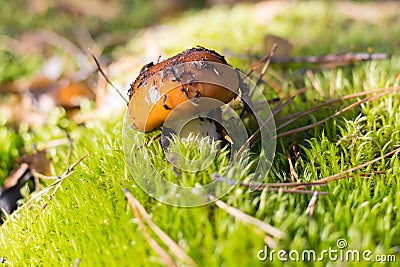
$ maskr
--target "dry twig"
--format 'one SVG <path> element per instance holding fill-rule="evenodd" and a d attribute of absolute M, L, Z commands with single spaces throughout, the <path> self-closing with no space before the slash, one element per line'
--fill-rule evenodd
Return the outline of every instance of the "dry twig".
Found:
<path fill-rule="evenodd" d="M 348 95 L 342 97 L 327 101 L 316 106 L 310 109 L 292 114 L 276 119 L 276 123 L 283 121 L 285 121 L 286 122 L 282 124 L 277 127 L 277 131 L 289 125 L 293 122 L 300 118 L 305 116 L 313 112 L 318 110 L 322 107 L 327 106 L 346 100 L 359 97 L 376 93 L 379 93 L 387 91 L 393 92 L 397 90 L 400 90 L 400 86 L 395 86 L 393 87 L 381 88 L 373 90 L 360 92 Z"/>

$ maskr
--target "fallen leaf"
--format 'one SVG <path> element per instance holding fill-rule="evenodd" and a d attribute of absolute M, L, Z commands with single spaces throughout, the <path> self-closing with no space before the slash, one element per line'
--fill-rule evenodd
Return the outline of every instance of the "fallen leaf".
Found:
<path fill-rule="evenodd" d="M 47 153 L 46 149 L 42 151 L 37 151 L 35 150 L 32 154 L 28 155 L 24 155 L 17 159 L 17 162 L 22 164 L 26 164 L 28 165 L 30 169 L 34 170 L 39 173 L 47 176 L 50 175 L 50 162 L 48 158 L 46 157 Z"/>

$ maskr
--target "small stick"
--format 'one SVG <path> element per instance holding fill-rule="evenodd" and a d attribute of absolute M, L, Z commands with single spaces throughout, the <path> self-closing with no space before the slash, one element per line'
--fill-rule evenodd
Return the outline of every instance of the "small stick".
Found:
<path fill-rule="evenodd" d="M 278 46 L 276 45 L 278 44 L 273 44 L 272 48 L 271 49 L 265 62 L 264 66 L 256 83 L 256 86 L 258 86 L 262 80 L 263 77 L 266 73 L 268 69 L 271 62 L 271 60 Z"/>
<path fill-rule="evenodd" d="M 270 248 L 275 248 L 277 247 L 276 243 L 273 239 L 273 238 L 268 235 L 267 234 L 264 238 L 264 241 L 266 245 Z"/>
<path fill-rule="evenodd" d="M 349 64 L 350 63 L 362 61 L 379 60 L 383 60 L 388 59 L 388 55 L 384 53 L 346 53 L 342 54 L 329 54 L 321 56 L 316 56 L 294 57 L 278 56 L 274 57 L 271 61 L 273 63 L 285 64 L 288 63 L 304 63 L 325 64 L 338 63 L 342 64 L 345 63 Z"/>
<path fill-rule="evenodd" d="M 151 220 L 150 216 L 145 209 L 135 197 L 130 193 L 128 189 L 125 188 L 123 191 L 131 206 L 134 205 L 141 214 L 146 222 L 149 226 L 156 234 L 169 248 L 176 256 L 187 264 L 191 266 L 197 266 L 193 259 L 185 253 L 181 247 L 171 238 L 164 232 Z"/>
<path fill-rule="evenodd" d="M 149 244 L 152 248 L 164 261 L 168 266 L 177 266 L 170 255 L 151 237 L 147 230 L 141 217 L 138 209 L 132 195 L 130 194 L 128 190 L 124 190 L 125 196 L 133 210 L 135 216 L 138 222 L 138 224 L 142 232 Z"/>
<path fill-rule="evenodd" d="M 262 79 L 278 93 L 278 95 L 281 95 L 282 91 L 282 87 L 272 79 L 267 76 L 266 76 Z"/>
<path fill-rule="evenodd" d="M 315 193 L 316 192 L 318 192 L 319 195 L 328 195 L 329 193 L 325 191 L 321 191 L 307 190 L 291 188 L 292 189 L 276 188 L 268 188 L 265 190 L 275 192 L 279 192 L 295 194 L 306 194 L 311 195 Z M 263 189 L 258 189 L 261 190 Z"/>
<path fill-rule="evenodd" d="M 107 76 L 102 69 L 99 62 L 98 62 L 97 58 L 93 55 L 91 51 L 89 50 L 90 55 L 92 56 L 100 73 L 101 73 L 106 80 L 108 84 L 111 84 L 109 85 L 113 87 L 112 88 L 116 90 L 116 91 L 120 96 L 126 103 L 127 104 L 129 104 L 129 102 L 123 95 L 114 85 L 108 78 Z"/>
<path fill-rule="evenodd" d="M 214 201 L 214 204 L 218 206 L 220 208 L 241 221 L 248 224 L 251 224 L 262 230 L 268 234 L 268 235 L 281 239 L 285 237 L 285 233 L 278 229 L 270 225 L 239 210 L 231 206 L 220 200 L 216 199 L 213 195 L 209 195 L 210 200 Z"/>
<path fill-rule="evenodd" d="M 38 146 L 39 150 L 45 150 L 50 148 L 57 147 L 59 146 L 68 144 L 69 141 L 68 138 L 64 137 L 66 138 L 61 138 L 47 141 L 45 144 L 41 142 L 39 144 L 38 142 L 37 148 Z"/>
<path fill-rule="evenodd" d="M 259 85 L 263 78 L 270 64 L 270 61 L 273 56 L 276 49 L 277 49 L 277 45 L 275 44 L 274 43 L 271 49 L 268 54 L 255 65 L 246 75 L 246 76 L 250 76 L 254 70 L 258 69 L 261 64 L 265 61 L 264 67 L 263 68 L 257 81 L 254 86 L 254 87 L 249 93 L 248 97 L 250 100 L 252 96 L 254 92 L 254 91 L 258 85 Z M 241 114 L 238 116 L 242 119 L 246 111 L 246 102 L 245 104 L 244 102 L 245 106 L 242 110 Z"/>

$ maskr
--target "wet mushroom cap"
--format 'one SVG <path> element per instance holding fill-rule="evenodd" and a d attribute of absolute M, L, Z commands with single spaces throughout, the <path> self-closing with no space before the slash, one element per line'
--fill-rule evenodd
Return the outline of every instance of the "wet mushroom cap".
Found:
<path fill-rule="evenodd" d="M 184 102 L 189 100 L 194 101 L 201 97 L 212 98 L 220 101 L 221 105 L 230 101 L 237 95 L 239 84 L 237 72 L 226 62 L 225 58 L 214 51 L 201 47 L 196 47 L 185 51 L 154 65 L 153 63 L 148 64 L 143 67 L 139 75 L 131 86 L 129 92 L 129 114 L 132 126 L 136 129 L 143 132 L 150 132 L 160 127 L 173 109 Z M 217 107 L 206 107 L 210 109 Z M 189 109 L 185 112 L 191 112 Z"/>

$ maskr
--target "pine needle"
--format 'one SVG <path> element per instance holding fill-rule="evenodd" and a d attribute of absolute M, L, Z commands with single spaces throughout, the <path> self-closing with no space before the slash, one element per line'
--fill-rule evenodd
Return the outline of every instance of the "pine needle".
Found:
<path fill-rule="evenodd" d="M 400 147 L 396 149 L 389 152 L 384 155 L 383 155 L 365 163 L 352 168 L 346 170 L 342 172 L 327 177 L 316 181 L 314 182 L 328 182 L 337 180 L 342 179 L 347 177 L 346 175 L 356 170 L 358 170 L 370 165 L 387 157 L 397 153 L 398 152 L 400 152 Z"/>
<path fill-rule="evenodd" d="M 162 258 L 167 266 L 177 266 L 176 264 L 170 255 L 152 238 L 148 232 L 143 222 L 134 198 L 129 192 L 126 188 L 124 192 L 127 199 L 129 203 L 133 210 L 135 217 L 142 232 L 152 249 Z"/>
<path fill-rule="evenodd" d="M 313 214 L 316 202 L 317 202 L 318 196 L 319 193 L 316 190 L 313 194 L 313 195 L 308 205 L 305 214 L 306 212 L 306 215 L 312 216 Z"/>
<path fill-rule="evenodd" d="M 99 62 L 95 56 L 94 56 L 90 50 L 89 51 L 89 52 L 93 58 L 99 71 L 103 76 L 106 80 L 109 85 L 117 92 L 124 101 L 128 104 L 129 102 L 123 95 L 117 87 L 109 80 L 107 76 L 102 69 Z"/>
<path fill-rule="evenodd" d="M 310 109 L 292 114 L 276 119 L 276 123 L 283 121 L 285 122 L 276 128 L 277 131 L 291 124 L 295 121 L 302 117 L 303 117 L 315 111 L 316 111 L 325 106 L 327 106 L 346 100 L 359 97 L 382 92 L 388 91 L 392 92 L 396 90 L 399 90 L 400 88 L 398 85 L 397 87 L 393 87 L 381 88 L 373 90 L 360 92 L 348 95 L 338 98 L 327 101 L 316 106 Z"/>
<path fill-rule="evenodd" d="M 130 193 L 128 189 L 124 189 L 124 193 L 130 204 L 135 206 L 142 216 L 145 221 L 154 232 L 160 239 L 160 240 L 164 242 L 175 256 L 190 266 L 197 266 L 193 259 L 185 253 L 183 249 L 171 238 L 164 232 L 152 221 L 150 216 L 145 209 L 135 197 Z"/>
<path fill-rule="evenodd" d="M 338 111 L 331 115 L 323 119 L 312 124 L 308 125 L 295 129 L 284 132 L 276 135 L 276 138 L 278 138 L 294 134 L 300 132 L 302 132 L 320 125 L 328 121 L 333 118 L 338 116 L 360 105 L 378 98 L 388 94 L 392 92 L 393 91 L 386 91 L 379 94 L 373 96 L 367 97 L 348 106 L 339 111 Z"/>
<path fill-rule="evenodd" d="M 278 229 L 266 223 L 239 210 L 229 205 L 222 201 L 217 199 L 212 195 L 208 196 L 214 203 L 216 205 L 220 208 L 244 223 L 251 224 L 255 226 L 271 236 L 281 239 L 285 237 L 285 233 Z"/>
<path fill-rule="evenodd" d="M 274 109 L 272 113 L 262 124 L 246 141 L 240 148 L 237 153 L 237 155 L 240 155 L 250 144 L 257 136 L 261 131 L 261 129 L 265 127 L 273 118 L 273 116 L 280 112 L 283 108 L 290 104 L 294 99 L 294 97 L 291 97 L 291 98 L 281 105 L 277 105 Z"/>
<path fill-rule="evenodd" d="M 61 188 L 62 184 L 69 175 L 72 174 L 73 171 L 76 166 L 85 158 L 90 154 L 88 153 L 87 153 L 84 155 L 74 163 L 66 169 L 66 171 L 61 175 L 59 180 L 56 181 L 48 187 L 48 188 L 51 186 L 55 186 L 55 188 L 49 197 L 48 201 L 41 207 L 41 211 L 43 211 L 48 205 L 55 195 L 59 190 Z M 36 218 L 38 218 L 39 214 L 37 214 Z"/>

